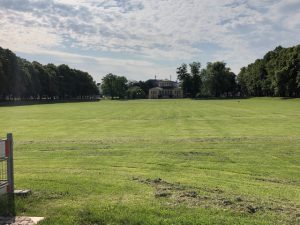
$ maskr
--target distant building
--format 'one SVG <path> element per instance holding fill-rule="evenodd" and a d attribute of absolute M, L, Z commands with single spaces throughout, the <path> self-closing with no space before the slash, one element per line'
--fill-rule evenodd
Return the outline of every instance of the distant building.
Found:
<path fill-rule="evenodd" d="M 178 82 L 176 82 L 169 80 L 158 80 L 154 79 L 156 80 L 150 80 L 151 82 L 154 87 L 149 90 L 149 99 L 159 99 L 178 98 L 183 98 L 183 94 L 182 90 L 179 86 Z"/>

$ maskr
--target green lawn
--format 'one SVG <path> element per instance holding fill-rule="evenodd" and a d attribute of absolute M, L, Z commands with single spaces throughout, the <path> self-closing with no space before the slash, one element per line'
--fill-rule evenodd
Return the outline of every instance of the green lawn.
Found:
<path fill-rule="evenodd" d="M 41 224 L 73 224 L 88 225 L 101 224 L 174 224 L 298 224 L 300 215 L 300 99 L 254 98 L 243 100 L 152 100 L 130 101 L 111 101 L 7 107 L 0 107 L 0 136 L 4 138 L 7 132 L 13 132 L 15 141 L 15 180 L 16 188 L 30 188 L 33 193 L 29 198 L 16 198 L 16 209 L 18 215 L 44 216 L 48 218 Z"/>

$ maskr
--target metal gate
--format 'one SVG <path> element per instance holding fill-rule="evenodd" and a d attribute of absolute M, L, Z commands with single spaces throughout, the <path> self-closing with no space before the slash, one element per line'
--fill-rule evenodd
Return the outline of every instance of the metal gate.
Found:
<path fill-rule="evenodd" d="M 14 193 L 14 181 L 13 160 L 13 139 L 12 134 L 7 134 L 7 138 L 3 140 L 0 139 L 0 195 L 7 194 L 5 193 L 12 194 Z"/>

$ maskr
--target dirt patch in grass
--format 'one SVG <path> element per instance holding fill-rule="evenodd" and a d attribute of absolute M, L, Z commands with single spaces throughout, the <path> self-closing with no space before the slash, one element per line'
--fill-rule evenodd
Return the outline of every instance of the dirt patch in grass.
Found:
<path fill-rule="evenodd" d="M 212 137 L 194 138 L 188 138 L 188 140 L 195 142 L 204 142 L 213 143 L 228 142 L 232 143 L 241 142 L 255 143 L 258 141 L 268 142 L 275 141 L 283 141 L 283 138 L 281 137 L 262 137 L 264 136 L 258 137 L 254 137 L 248 136 L 250 137 L 245 136 L 243 137 Z M 284 137 L 284 141 L 291 141 L 291 140 L 295 141 L 299 140 L 299 137 Z M 187 139 L 180 139 L 181 142 Z"/>
<path fill-rule="evenodd" d="M 299 181 L 293 180 L 281 180 L 269 178 L 257 177 L 255 179 L 256 181 L 267 182 L 271 183 L 284 184 L 295 185 L 299 185 L 300 183 Z"/>
<path fill-rule="evenodd" d="M 181 152 L 177 153 L 180 154 L 184 156 L 213 156 L 217 155 L 213 152 L 204 152 L 192 151 L 190 152 Z"/>
<path fill-rule="evenodd" d="M 183 185 L 179 183 L 171 183 L 164 180 L 160 178 L 152 179 L 146 179 L 138 178 L 134 177 L 133 180 L 150 186 L 154 188 L 154 198 L 161 199 L 163 203 L 169 206 L 176 206 L 185 205 L 189 207 L 219 208 L 225 210 L 229 210 L 242 213 L 253 214 L 260 212 L 272 212 L 279 213 L 288 218 L 292 224 L 300 220 L 300 205 L 284 204 L 281 202 L 271 202 L 265 203 L 258 200 L 251 200 L 241 196 L 233 196 L 218 188 L 195 188 Z"/>
<path fill-rule="evenodd" d="M 99 218 L 99 216 L 90 210 L 88 209 L 83 209 L 77 212 L 78 215 L 77 220 L 76 222 L 81 225 L 103 225 L 107 224 L 103 218 Z"/>

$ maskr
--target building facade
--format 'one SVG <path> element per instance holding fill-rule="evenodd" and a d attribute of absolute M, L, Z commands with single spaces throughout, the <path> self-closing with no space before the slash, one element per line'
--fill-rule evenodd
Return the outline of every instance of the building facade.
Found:
<path fill-rule="evenodd" d="M 183 93 L 178 83 L 173 81 L 167 80 L 157 80 L 156 82 L 152 82 L 155 84 L 155 87 L 151 88 L 149 91 L 149 99 L 164 99 L 179 98 L 183 98 Z"/>

